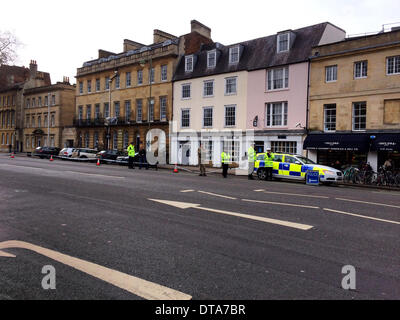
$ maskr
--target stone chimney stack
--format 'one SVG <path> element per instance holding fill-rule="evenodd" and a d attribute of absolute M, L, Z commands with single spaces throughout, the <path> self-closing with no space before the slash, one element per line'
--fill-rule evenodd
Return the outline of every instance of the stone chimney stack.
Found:
<path fill-rule="evenodd" d="M 30 63 L 30 67 L 29 65 L 30 71 L 30 77 L 31 79 L 35 79 L 36 78 L 38 69 L 37 64 L 35 60 L 31 60 Z"/>
<path fill-rule="evenodd" d="M 207 38 L 211 39 L 211 29 L 196 20 L 191 20 L 191 32 L 193 32 L 195 31 Z"/>
<path fill-rule="evenodd" d="M 69 85 L 70 84 L 69 77 L 64 76 L 63 78 L 63 82 L 64 84 L 68 84 Z"/>

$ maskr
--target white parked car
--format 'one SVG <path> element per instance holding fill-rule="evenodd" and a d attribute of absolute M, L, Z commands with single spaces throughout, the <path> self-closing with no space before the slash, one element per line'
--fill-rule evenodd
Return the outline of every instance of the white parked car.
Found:
<path fill-rule="evenodd" d="M 77 148 L 73 150 L 71 158 L 97 158 L 98 149 L 81 148 Z"/>
<path fill-rule="evenodd" d="M 66 157 L 71 157 L 74 150 L 74 148 L 64 148 L 59 152 L 59 156 Z"/>

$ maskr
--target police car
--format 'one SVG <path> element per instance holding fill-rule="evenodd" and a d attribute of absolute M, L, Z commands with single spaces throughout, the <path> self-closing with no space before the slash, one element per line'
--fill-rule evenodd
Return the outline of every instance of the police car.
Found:
<path fill-rule="evenodd" d="M 326 166 L 317 164 L 311 160 L 303 156 L 283 153 L 274 153 L 273 170 L 273 177 L 276 179 L 284 178 L 282 179 L 306 180 L 307 171 L 319 171 L 319 178 L 322 183 L 331 183 L 338 182 L 343 180 L 343 173 L 339 170 Z M 266 179 L 266 174 L 264 158 L 264 153 L 257 154 L 257 159 L 255 162 L 254 170 L 257 174 L 258 178 L 264 180 Z"/>

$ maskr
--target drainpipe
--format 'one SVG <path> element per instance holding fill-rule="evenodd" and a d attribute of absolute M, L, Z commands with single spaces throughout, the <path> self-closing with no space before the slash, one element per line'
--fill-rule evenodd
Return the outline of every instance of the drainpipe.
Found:
<path fill-rule="evenodd" d="M 306 112 L 306 123 L 305 127 L 306 133 L 306 137 L 308 134 L 309 116 L 309 100 L 310 82 L 310 73 L 311 63 L 311 59 L 309 56 L 308 61 L 308 66 L 307 83 L 307 94 L 306 103 L 307 107 Z M 306 151 L 306 156 L 308 159 L 308 148 Z"/>

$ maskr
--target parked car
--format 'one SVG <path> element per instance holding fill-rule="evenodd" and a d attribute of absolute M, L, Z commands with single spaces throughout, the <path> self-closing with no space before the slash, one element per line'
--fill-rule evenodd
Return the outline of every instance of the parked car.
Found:
<path fill-rule="evenodd" d="M 129 159 L 129 157 L 126 151 L 125 153 L 124 151 L 123 155 L 119 156 L 116 158 L 116 162 L 121 165 L 128 165 Z M 134 163 L 139 163 L 139 153 L 135 153 L 134 159 Z"/>
<path fill-rule="evenodd" d="M 73 150 L 71 158 L 91 158 L 95 159 L 97 156 L 98 150 L 96 149 L 82 148 L 78 148 Z"/>
<path fill-rule="evenodd" d="M 67 157 L 71 157 L 73 152 L 76 149 L 72 148 L 64 148 L 59 152 L 59 156 Z"/>
<path fill-rule="evenodd" d="M 121 151 L 115 150 L 103 150 L 97 153 L 97 157 L 100 161 L 107 160 L 117 160 L 117 157 L 126 155 L 124 154 L 126 153 Z"/>
<path fill-rule="evenodd" d="M 274 153 L 273 170 L 273 178 L 278 179 L 284 178 L 282 179 L 306 180 L 308 171 L 319 171 L 319 180 L 323 183 L 335 183 L 343 180 L 343 174 L 341 171 L 334 168 L 318 164 L 307 158 L 299 155 L 280 153 Z M 255 162 L 255 166 L 254 171 L 256 172 L 259 179 L 265 180 L 266 176 L 264 157 L 264 153 L 260 154 L 257 154 L 257 159 Z"/>
<path fill-rule="evenodd" d="M 37 147 L 33 153 L 33 154 L 31 155 L 40 157 L 41 159 L 45 158 L 49 158 L 52 156 L 58 156 L 61 149 L 56 147 Z"/>

